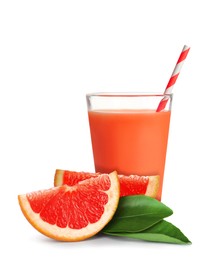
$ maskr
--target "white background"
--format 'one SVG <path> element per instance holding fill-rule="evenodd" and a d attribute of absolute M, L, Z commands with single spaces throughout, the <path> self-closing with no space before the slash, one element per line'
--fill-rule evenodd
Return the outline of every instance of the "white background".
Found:
<path fill-rule="evenodd" d="M 48 1 L 44 0 L 30 1 L 20 1 L 0 0 L 0 173 L 1 179 L 0 200 L 0 233 L 1 241 L 0 259 L 10 259 L 14 256 L 18 259 L 65 259 L 81 257 L 95 259 L 114 259 L 115 255 L 121 259 L 152 258 L 165 259 L 192 259 L 207 254 L 209 259 L 213 256 L 212 249 L 212 185 L 212 123 L 212 71 L 213 49 L 212 30 L 213 18 L 210 0 L 194 1 L 153 0 L 145 1 L 126 0 Z M 18 194 L 51 187 L 53 183 L 54 172 L 56 168 L 84 171 L 94 171 L 85 98 L 86 92 L 103 91 L 148 91 L 163 92 L 175 64 L 184 44 L 192 47 L 174 88 L 174 98 L 164 185 L 163 202 L 174 210 L 174 214 L 168 220 L 180 228 L 192 242 L 190 246 L 150 243 L 139 241 L 101 237 L 97 237 L 78 243 L 61 243 L 48 239 L 36 231 L 25 219 L 20 210 L 17 199 Z"/>

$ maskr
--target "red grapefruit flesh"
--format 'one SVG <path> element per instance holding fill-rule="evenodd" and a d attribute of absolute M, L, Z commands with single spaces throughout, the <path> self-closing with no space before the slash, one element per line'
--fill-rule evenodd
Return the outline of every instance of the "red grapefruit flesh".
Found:
<path fill-rule="evenodd" d="M 119 182 L 116 171 L 114 173 L 101 175 L 96 178 L 91 178 L 80 182 L 73 186 L 64 185 L 45 190 L 33 192 L 18 196 L 20 206 L 23 213 L 32 226 L 45 235 L 56 240 L 67 241 L 79 241 L 90 237 L 98 233 L 111 219 L 116 211 L 119 200 L 120 192 Z"/>
<path fill-rule="evenodd" d="M 144 176 L 132 175 L 128 176 L 122 175 L 118 175 L 120 183 L 120 197 L 124 196 L 133 195 L 146 195 L 151 197 L 156 198 L 159 186 L 159 177 L 158 175 L 152 176 Z M 94 178 L 101 175 L 101 173 L 95 173 L 81 172 L 62 170 L 57 169 L 55 173 L 54 182 L 54 186 L 60 186 L 66 184 L 70 186 L 72 186 L 76 184 L 80 181 L 87 179 Z"/>

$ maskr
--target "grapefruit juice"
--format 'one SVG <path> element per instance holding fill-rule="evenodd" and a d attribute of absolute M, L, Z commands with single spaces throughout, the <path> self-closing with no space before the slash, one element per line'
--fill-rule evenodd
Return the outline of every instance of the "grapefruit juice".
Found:
<path fill-rule="evenodd" d="M 88 112 L 93 152 L 95 167 L 96 172 L 107 173 L 115 170 L 120 174 L 129 175 L 133 174 L 142 175 L 160 175 L 160 184 L 157 199 L 161 200 L 164 171 L 166 155 L 170 118 L 170 111 L 168 110 L 160 112 L 157 112 L 153 109 L 100 109 L 98 110 L 89 110 Z"/>

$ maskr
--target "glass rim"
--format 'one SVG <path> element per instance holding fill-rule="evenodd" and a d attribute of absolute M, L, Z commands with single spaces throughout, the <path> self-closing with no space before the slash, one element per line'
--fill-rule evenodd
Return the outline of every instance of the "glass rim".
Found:
<path fill-rule="evenodd" d="M 156 92 L 91 92 L 93 93 L 88 93 L 87 92 L 86 97 L 167 97 L 172 97 L 173 95 L 173 93 L 169 94 L 160 93 Z"/>

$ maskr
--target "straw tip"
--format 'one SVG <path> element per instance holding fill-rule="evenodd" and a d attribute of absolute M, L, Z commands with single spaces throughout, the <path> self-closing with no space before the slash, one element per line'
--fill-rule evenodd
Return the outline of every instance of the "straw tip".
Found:
<path fill-rule="evenodd" d="M 184 45 L 183 50 L 186 50 L 191 48 L 187 45 Z"/>

